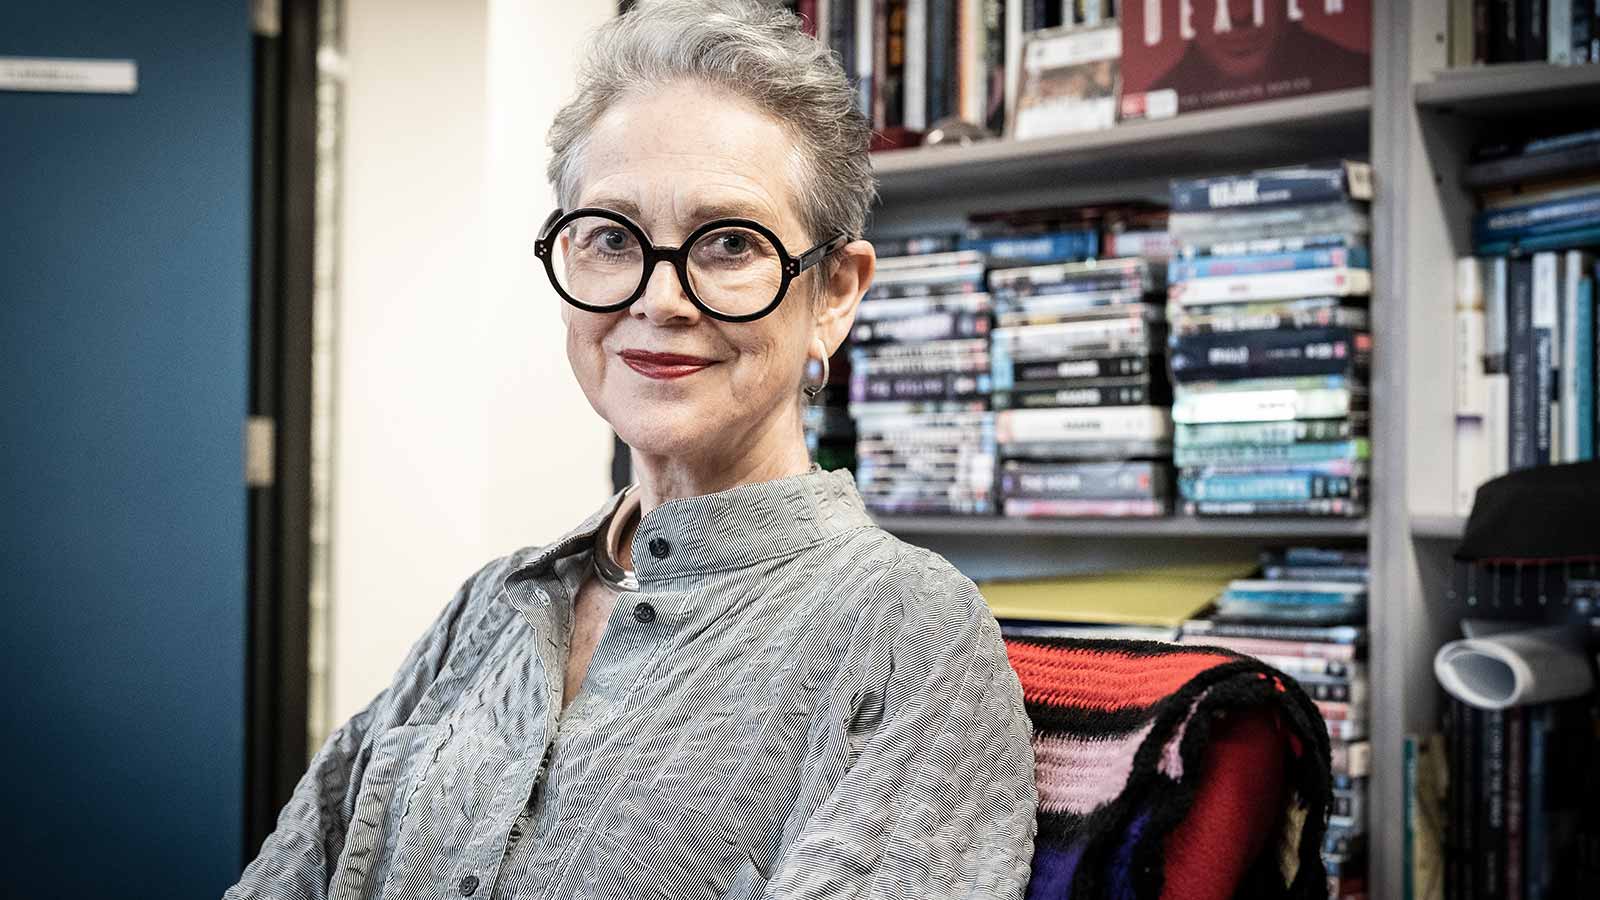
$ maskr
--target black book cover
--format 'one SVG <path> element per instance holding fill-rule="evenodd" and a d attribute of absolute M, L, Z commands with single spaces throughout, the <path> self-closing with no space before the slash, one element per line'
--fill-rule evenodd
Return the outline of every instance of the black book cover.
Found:
<path fill-rule="evenodd" d="M 1537 465 L 1535 409 L 1537 404 L 1537 379 L 1535 371 L 1535 340 L 1532 323 L 1533 261 L 1528 258 L 1514 258 L 1509 261 L 1507 316 L 1507 336 L 1509 387 L 1508 429 L 1509 433 L 1509 464 L 1512 471 Z"/>
<path fill-rule="evenodd" d="M 1505 877 L 1506 735 L 1506 713 L 1498 710 L 1482 711 L 1479 739 L 1482 776 L 1475 782 L 1483 795 L 1476 822 L 1476 897 L 1490 900 L 1504 896 Z"/>

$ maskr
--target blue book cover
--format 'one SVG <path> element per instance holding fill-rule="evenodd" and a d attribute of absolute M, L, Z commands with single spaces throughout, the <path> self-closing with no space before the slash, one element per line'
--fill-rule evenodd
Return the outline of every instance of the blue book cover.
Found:
<path fill-rule="evenodd" d="M 1344 200 L 1367 200 L 1372 198 L 1372 178 L 1370 164 L 1346 161 L 1332 165 L 1277 168 L 1247 174 L 1197 179 L 1173 180 L 1170 185 L 1170 207 L 1173 212 L 1199 212 L 1250 207 Z"/>
<path fill-rule="evenodd" d="M 1358 479 L 1352 476 L 1286 472 L 1273 474 L 1222 474 L 1186 475 L 1180 478 L 1180 492 L 1184 500 L 1193 501 L 1257 502 L 1288 501 L 1353 497 L 1357 492 Z"/>
<path fill-rule="evenodd" d="M 1583 194 L 1553 199 L 1519 206 L 1485 210 L 1474 216 L 1473 229 L 1474 244 L 1478 244 L 1572 230 L 1600 225 L 1600 189 Z"/>
<path fill-rule="evenodd" d="M 1475 254 L 1482 256 L 1506 256 L 1515 250 L 1527 253 L 1545 250 L 1559 250 L 1600 244 L 1600 221 L 1570 230 L 1559 230 L 1546 233 L 1489 241 L 1474 241 Z"/>
<path fill-rule="evenodd" d="M 1595 459 L 1595 361 L 1594 278 L 1586 275 L 1578 280 L 1574 319 L 1575 341 L 1574 379 L 1575 391 L 1578 461 Z"/>
<path fill-rule="evenodd" d="M 962 250 L 977 250 L 984 253 L 992 266 L 1006 264 L 1039 264 L 1088 259 L 1099 255 L 1099 232 L 1094 229 L 1078 229 L 1050 233 L 1010 235 L 990 237 L 964 237 L 957 246 Z"/>
<path fill-rule="evenodd" d="M 1305 249 L 1279 253 L 1197 257 L 1172 261 L 1169 265 L 1169 283 L 1205 277 L 1246 275 L 1340 267 L 1362 269 L 1370 268 L 1370 254 L 1366 246 Z"/>

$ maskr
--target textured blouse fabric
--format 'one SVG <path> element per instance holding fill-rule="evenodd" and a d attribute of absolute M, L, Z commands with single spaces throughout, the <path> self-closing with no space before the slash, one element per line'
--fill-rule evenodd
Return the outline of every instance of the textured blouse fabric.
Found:
<path fill-rule="evenodd" d="M 225 898 L 560 898 L 1021 898 L 1030 871 L 1037 805 L 1031 727 L 995 621 L 974 585 L 939 556 L 895 539 L 872 523 L 847 471 L 807 474 L 664 503 L 642 518 L 632 544 L 640 589 L 620 595 L 573 703 L 561 709 L 575 594 L 586 571 L 594 530 L 619 501 L 617 496 L 561 540 L 493 561 L 468 580 L 413 649 L 388 688 L 327 739 L 280 815 L 277 828 Z"/>

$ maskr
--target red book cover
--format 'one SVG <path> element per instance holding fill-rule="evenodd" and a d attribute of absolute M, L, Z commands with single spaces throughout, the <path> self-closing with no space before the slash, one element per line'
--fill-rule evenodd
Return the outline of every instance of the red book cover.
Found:
<path fill-rule="evenodd" d="M 1246 103 L 1370 85 L 1371 75 L 1372 0 L 1125 0 L 1119 5 L 1123 38 L 1121 119 L 1155 118 Z"/>

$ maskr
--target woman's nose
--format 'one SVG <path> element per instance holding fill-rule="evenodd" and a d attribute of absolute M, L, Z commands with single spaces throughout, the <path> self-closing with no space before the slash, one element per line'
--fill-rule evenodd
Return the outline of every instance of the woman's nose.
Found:
<path fill-rule="evenodd" d="M 686 295 L 673 264 L 667 260 L 659 260 L 649 274 L 644 292 L 631 308 L 635 315 L 649 320 L 654 324 L 667 324 L 672 322 L 691 323 L 698 319 L 700 311 Z"/>

